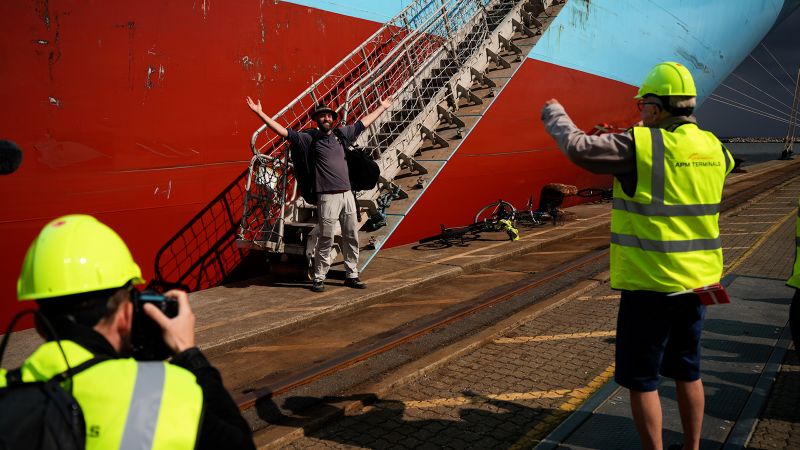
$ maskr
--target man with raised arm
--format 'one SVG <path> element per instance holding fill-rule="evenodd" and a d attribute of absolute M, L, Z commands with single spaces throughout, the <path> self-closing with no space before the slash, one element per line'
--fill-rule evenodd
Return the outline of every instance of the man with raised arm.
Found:
<path fill-rule="evenodd" d="M 318 129 L 298 132 L 284 127 L 263 112 L 260 100 L 254 101 L 247 96 L 247 104 L 271 130 L 289 141 L 293 146 L 304 154 L 309 162 L 317 206 L 318 226 L 318 237 L 313 265 L 313 281 L 311 291 L 324 292 L 324 281 L 331 264 L 330 257 L 337 221 L 341 224 L 343 247 L 343 255 L 346 272 L 345 286 L 365 290 L 366 284 L 358 279 L 358 261 L 359 251 L 357 209 L 355 199 L 351 189 L 344 145 L 334 132 L 334 124 L 338 117 L 338 113 L 324 105 L 318 105 L 312 114 L 312 118 L 317 124 Z M 392 105 L 393 97 L 381 100 L 379 107 L 351 125 L 337 128 L 347 141 L 352 142 L 384 112 Z"/>
<path fill-rule="evenodd" d="M 705 309 L 696 294 L 683 292 L 720 282 L 723 267 L 722 250 L 718 223 L 719 209 L 724 181 L 734 166 L 732 156 L 713 134 L 699 128 L 692 113 L 696 103 L 696 89 L 692 75 L 686 67 L 673 61 L 656 64 L 646 77 L 636 95 L 642 122 L 627 132 L 589 136 L 578 129 L 555 98 L 544 105 L 542 116 L 545 128 L 571 162 L 591 172 L 614 174 L 611 234 L 611 288 L 622 291 L 617 323 L 615 381 L 630 390 L 632 415 L 644 449 L 661 450 L 662 412 L 657 388 L 662 374 L 675 380 L 684 441 L 669 448 L 699 449 L 704 407 L 704 390 L 700 375 L 700 341 Z"/>

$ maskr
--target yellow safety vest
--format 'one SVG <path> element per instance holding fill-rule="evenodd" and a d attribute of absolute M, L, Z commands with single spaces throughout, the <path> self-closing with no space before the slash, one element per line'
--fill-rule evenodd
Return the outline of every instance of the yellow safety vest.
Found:
<path fill-rule="evenodd" d="M 72 394 L 81 406 L 86 424 L 86 448 L 99 450 L 143 448 L 152 449 L 194 449 L 199 429 L 203 406 L 203 395 L 194 375 L 186 369 L 161 361 L 141 362 L 128 358 L 103 361 L 75 375 L 72 381 Z M 21 366 L 22 382 L 45 381 L 67 370 L 63 355 L 55 342 L 47 342 L 38 348 Z M 64 340 L 61 344 L 72 368 L 94 357 L 91 352 L 74 342 Z M 6 387 L 6 371 L 0 371 L 0 387 Z"/>
<path fill-rule="evenodd" d="M 614 179 L 611 233 L 611 285 L 613 289 L 665 292 L 677 292 L 719 282 L 722 272 L 722 247 L 719 235 L 718 218 L 724 179 L 732 169 L 732 157 L 712 133 L 701 130 L 694 124 L 684 124 L 672 131 L 654 128 L 633 127 L 636 157 L 637 182 L 634 196 L 630 197 L 624 193 L 618 179 Z"/>
<path fill-rule="evenodd" d="M 786 284 L 789 286 L 800 289 L 800 207 L 798 210 L 798 216 L 796 220 L 796 236 L 795 240 L 796 248 L 796 252 L 795 259 L 792 276 L 789 279 Z M 800 206 L 800 200 L 799 203 Z"/>

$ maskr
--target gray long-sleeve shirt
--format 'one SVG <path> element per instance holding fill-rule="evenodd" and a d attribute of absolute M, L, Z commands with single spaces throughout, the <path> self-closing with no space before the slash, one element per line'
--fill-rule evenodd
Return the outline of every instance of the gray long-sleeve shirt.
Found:
<path fill-rule="evenodd" d="M 637 179 L 636 168 L 635 145 L 632 132 L 614 133 L 598 135 L 588 135 L 576 127 L 566 112 L 562 105 L 556 103 L 547 105 L 543 108 L 541 118 L 547 131 L 556 141 L 559 147 L 567 158 L 576 165 L 592 173 L 612 174 L 620 181 L 623 191 L 631 197 L 635 192 Z M 673 129 L 680 124 L 689 123 L 696 123 L 693 117 L 676 116 L 667 118 L 653 126 L 658 128 Z"/>

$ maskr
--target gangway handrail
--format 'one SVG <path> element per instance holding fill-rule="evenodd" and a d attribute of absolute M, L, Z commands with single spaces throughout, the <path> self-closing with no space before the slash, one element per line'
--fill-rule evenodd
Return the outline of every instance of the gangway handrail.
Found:
<path fill-rule="evenodd" d="M 392 64 L 396 62 L 395 54 L 401 52 L 408 50 L 402 46 L 408 47 L 408 41 L 412 39 L 416 41 L 425 34 L 418 30 L 416 33 L 410 33 L 402 40 L 396 44 L 389 54 L 358 81 L 354 82 L 348 90 L 346 99 L 351 100 L 353 92 L 367 82 L 371 82 L 377 77 L 387 64 Z M 498 0 L 473 0 L 476 4 L 484 10 L 494 2 L 500 1 Z M 437 9 L 443 11 L 451 3 L 459 2 L 461 0 L 441 0 L 443 5 Z M 431 16 L 428 21 L 438 18 L 437 16 Z M 454 30 L 452 34 L 457 34 L 458 30 Z"/>
<path fill-rule="evenodd" d="M 433 26 L 437 20 L 446 15 L 448 7 L 456 4 L 469 3 L 462 0 L 441 0 L 441 5 L 437 8 L 441 13 L 438 15 L 431 15 L 421 29 L 415 29 L 415 32 L 407 34 L 401 41 L 397 43 L 389 53 L 374 67 L 366 74 L 358 80 L 354 82 L 348 90 L 344 102 L 345 108 L 343 120 L 346 120 L 350 102 L 355 96 L 353 95 L 357 89 L 361 89 L 364 84 L 371 83 L 381 74 L 390 69 L 397 61 L 401 54 L 408 52 L 413 47 L 413 43 L 418 42 L 421 38 L 425 37 L 427 28 Z M 471 0 L 479 7 L 485 7 L 493 0 Z M 444 42 L 448 42 L 459 30 L 452 30 L 449 36 L 443 36 Z M 426 65 L 427 60 L 420 63 L 420 68 Z M 414 78 L 414 76 L 410 76 L 403 85 Z"/>
<path fill-rule="evenodd" d="M 416 40 L 425 35 L 420 31 L 416 29 L 416 33 L 410 33 L 394 47 L 386 57 L 359 80 L 353 83 L 348 91 L 348 95 L 356 88 L 362 85 L 366 81 L 370 81 L 376 77 L 386 64 L 395 62 L 394 54 L 406 50 L 401 46 L 407 45 L 409 40 Z M 441 0 L 443 5 L 437 9 L 444 11 L 449 4 L 463 1 L 461 0 Z M 472 0 L 480 6 L 487 6 L 492 0 Z M 431 16 L 424 26 L 428 27 L 433 19 L 437 19 L 442 16 Z"/>
<path fill-rule="evenodd" d="M 366 83 L 371 83 L 378 75 L 384 71 L 387 65 L 393 65 L 401 55 L 399 53 L 405 53 L 411 40 L 416 41 L 425 36 L 425 32 L 443 15 L 449 5 L 463 0 L 441 0 L 441 5 L 437 9 L 441 13 L 438 15 L 431 15 L 421 27 L 409 33 L 399 42 L 394 47 L 381 61 L 366 74 L 358 80 L 354 82 L 348 90 L 345 99 L 344 121 L 347 115 L 347 106 L 355 89 Z"/>

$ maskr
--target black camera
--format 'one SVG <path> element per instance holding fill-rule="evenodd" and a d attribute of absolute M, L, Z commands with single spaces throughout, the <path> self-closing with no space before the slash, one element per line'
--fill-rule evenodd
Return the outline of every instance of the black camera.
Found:
<path fill-rule="evenodd" d="M 169 318 L 177 316 L 179 307 L 176 299 L 166 297 L 154 291 L 148 290 L 143 291 L 133 290 L 132 294 L 133 312 L 133 320 L 131 333 L 132 349 L 132 356 L 137 360 L 164 360 L 173 354 L 164 341 L 162 328 L 145 313 L 143 308 L 146 303 L 152 304 Z"/>

